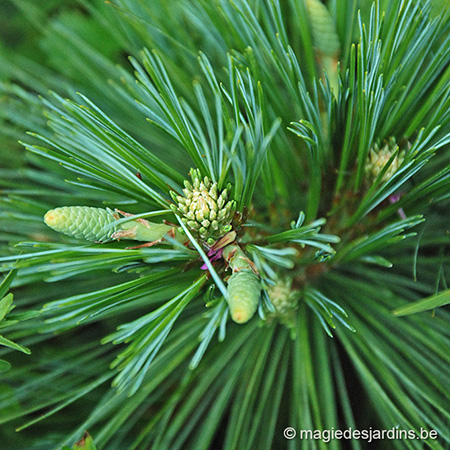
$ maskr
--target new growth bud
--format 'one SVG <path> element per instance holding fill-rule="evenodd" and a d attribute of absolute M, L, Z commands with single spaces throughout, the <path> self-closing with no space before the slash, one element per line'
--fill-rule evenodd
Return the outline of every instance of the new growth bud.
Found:
<path fill-rule="evenodd" d="M 296 334 L 294 330 L 295 326 L 296 309 L 297 311 L 300 297 L 300 292 L 292 288 L 292 279 L 286 278 L 281 278 L 276 280 L 275 284 L 268 287 L 267 292 L 269 298 L 275 309 L 275 313 L 271 317 L 278 319 L 281 323 L 290 328 L 293 336 Z"/>
<path fill-rule="evenodd" d="M 389 161 L 398 150 L 398 147 L 394 138 L 390 138 L 385 145 L 381 148 L 376 144 L 370 149 L 365 168 L 369 183 L 374 181 Z M 404 150 L 397 153 L 394 157 L 388 168 L 382 177 L 381 182 L 385 183 L 391 179 L 393 175 L 397 172 L 404 160 L 405 154 Z"/>
<path fill-rule="evenodd" d="M 298 308 L 299 292 L 292 289 L 292 281 L 287 279 L 281 279 L 277 280 L 276 284 L 268 287 L 267 292 L 272 303 L 276 310 L 276 314 L 280 316 L 284 316 L 289 313 Z"/>
<path fill-rule="evenodd" d="M 192 180 L 191 184 L 187 179 L 184 183 L 185 189 L 183 189 L 184 197 L 171 192 L 171 196 L 177 203 L 177 205 L 172 205 L 172 209 L 179 212 L 183 215 L 182 222 L 201 239 L 210 243 L 219 239 L 232 229 L 231 223 L 236 209 L 236 201 L 227 199 L 231 186 L 219 192 L 217 182 L 213 182 L 207 177 L 201 178 L 199 169 L 191 169 L 190 173 Z"/>

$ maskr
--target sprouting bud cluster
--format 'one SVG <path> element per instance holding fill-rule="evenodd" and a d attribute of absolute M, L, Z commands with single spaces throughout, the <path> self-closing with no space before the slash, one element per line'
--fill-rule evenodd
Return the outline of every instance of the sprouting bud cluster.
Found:
<path fill-rule="evenodd" d="M 233 200 L 228 200 L 228 194 L 232 186 L 230 185 L 219 193 L 217 183 L 212 183 L 208 177 L 201 178 L 200 171 L 195 169 L 191 169 L 190 173 L 192 180 L 192 185 L 187 179 L 184 183 L 186 189 L 183 189 L 184 197 L 171 192 L 172 198 L 178 203 L 172 206 L 172 210 L 183 213 L 182 220 L 191 231 L 203 240 L 207 241 L 210 245 L 223 236 L 232 229 L 231 223 L 236 209 L 236 202 Z"/>
<path fill-rule="evenodd" d="M 276 284 L 267 288 L 267 292 L 269 296 L 271 302 L 275 308 L 277 316 L 285 316 L 290 314 L 293 310 L 297 309 L 298 305 L 299 292 L 292 289 L 292 281 L 288 279 L 281 279 L 277 280 Z"/>
<path fill-rule="evenodd" d="M 292 289 L 292 279 L 288 278 L 279 278 L 274 285 L 269 286 L 267 289 L 267 293 L 271 302 L 275 308 L 275 313 L 271 314 L 270 318 L 273 320 L 275 319 L 291 330 L 291 336 L 295 338 L 296 312 L 299 303 L 300 293 L 297 289 Z"/>
<path fill-rule="evenodd" d="M 369 182 L 375 180 L 391 158 L 398 150 L 398 147 L 394 138 L 390 138 L 385 145 L 381 148 L 376 144 L 370 149 L 365 169 Z M 403 150 L 398 153 L 393 159 L 389 167 L 382 177 L 381 182 L 384 183 L 388 181 L 396 173 L 403 162 L 405 155 L 405 151 Z"/>

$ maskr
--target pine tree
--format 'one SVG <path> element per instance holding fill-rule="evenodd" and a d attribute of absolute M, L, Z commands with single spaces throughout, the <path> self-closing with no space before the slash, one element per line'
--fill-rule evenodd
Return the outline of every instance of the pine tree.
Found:
<path fill-rule="evenodd" d="M 0 433 L 3 449 L 95 448 L 112 450 L 155 449 L 364 449 L 368 439 L 300 439 L 301 430 L 435 430 L 438 439 L 373 439 L 378 448 L 444 449 L 450 446 L 449 218 L 450 190 L 450 11 L 445 2 L 419 0 L 361 1 L 347 0 L 174 0 L 52 1 L 42 7 L 32 0 L 9 0 L 7 18 L 16 40 L 5 31 L 0 48 L 0 256 L 0 312 L 2 332 L 0 354 Z"/>

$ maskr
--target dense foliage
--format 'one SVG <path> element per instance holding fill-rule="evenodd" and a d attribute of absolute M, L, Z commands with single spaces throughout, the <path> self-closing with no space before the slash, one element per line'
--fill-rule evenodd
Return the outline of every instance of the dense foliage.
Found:
<path fill-rule="evenodd" d="M 0 377 L 0 435 L 5 448 L 47 449 L 75 445 L 87 428 L 99 450 L 184 449 L 365 448 L 365 441 L 286 440 L 282 430 L 367 429 L 437 430 L 438 439 L 379 442 L 380 448 L 445 449 L 450 445 L 449 263 L 450 151 L 450 10 L 443 2 L 395 0 L 375 3 L 351 0 L 172 0 L 80 0 L 52 1 L 42 7 L 32 0 L 11 0 L 6 3 L 9 32 L 1 33 L 0 58 L 0 270 L 4 276 L 0 289 L 1 344 Z"/>

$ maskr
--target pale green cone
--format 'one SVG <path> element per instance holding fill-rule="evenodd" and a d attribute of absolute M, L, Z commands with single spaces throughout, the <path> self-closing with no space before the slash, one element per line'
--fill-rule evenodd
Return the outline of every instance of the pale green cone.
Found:
<path fill-rule="evenodd" d="M 50 210 L 45 214 L 44 219 L 45 223 L 54 230 L 76 238 L 91 241 L 103 242 L 111 239 L 111 235 L 119 229 L 113 225 L 117 220 L 112 210 L 82 206 L 71 206 L 69 207 L 62 207 Z"/>
<path fill-rule="evenodd" d="M 44 219 L 45 223 L 54 230 L 76 238 L 83 239 L 94 242 L 103 242 L 116 239 L 124 239 L 148 242 L 154 242 L 162 239 L 168 234 L 172 233 L 173 237 L 181 242 L 185 240 L 175 228 L 169 225 L 149 222 L 143 219 L 131 219 L 124 222 L 118 222 L 123 214 L 108 208 L 106 209 L 83 206 L 72 206 L 70 207 L 62 207 L 50 210 L 45 214 Z"/>
<path fill-rule="evenodd" d="M 224 248 L 223 255 L 233 273 L 228 280 L 228 303 L 231 317 L 234 322 L 241 324 L 245 323 L 253 317 L 259 304 L 262 288 L 259 276 L 255 272 L 256 270 L 252 261 L 248 258 L 240 247 L 235 244 L 230 244 Z"/>
<path fill-rule="evenodd" d="M 314 46 L 323 54 L 329 56 L 334 56 L 340 51 L 340 43 L 336 28 L 336 25 L 327 7 L 319 0 L 306 0 L 306 4 L 309 16 Z"/>
<path fill-rule="evenodd" d="M 313 41 L 313 45 L 316 51 L 316 57 L 319 62 L 328 75 L 329 81 L 333 91 L 337 94 L 339 86 L 339 82 L 337 70 L 338 55 L 340 51 L 340 41 L 338 36 L 335 22 L 327 7 L 319 0 L 306 0 L 306 5 L 309 17 Z"/>
<path fill-rule="evenodd" d="M 234 322 L 241 324 L 248 322 L 254 315 L 259 304 L 261 292 L 261 284 L 258 276 L 252 270 L 242 270 L 235 273 L 228 279 L 228 303 L 231 317 Z"/>

